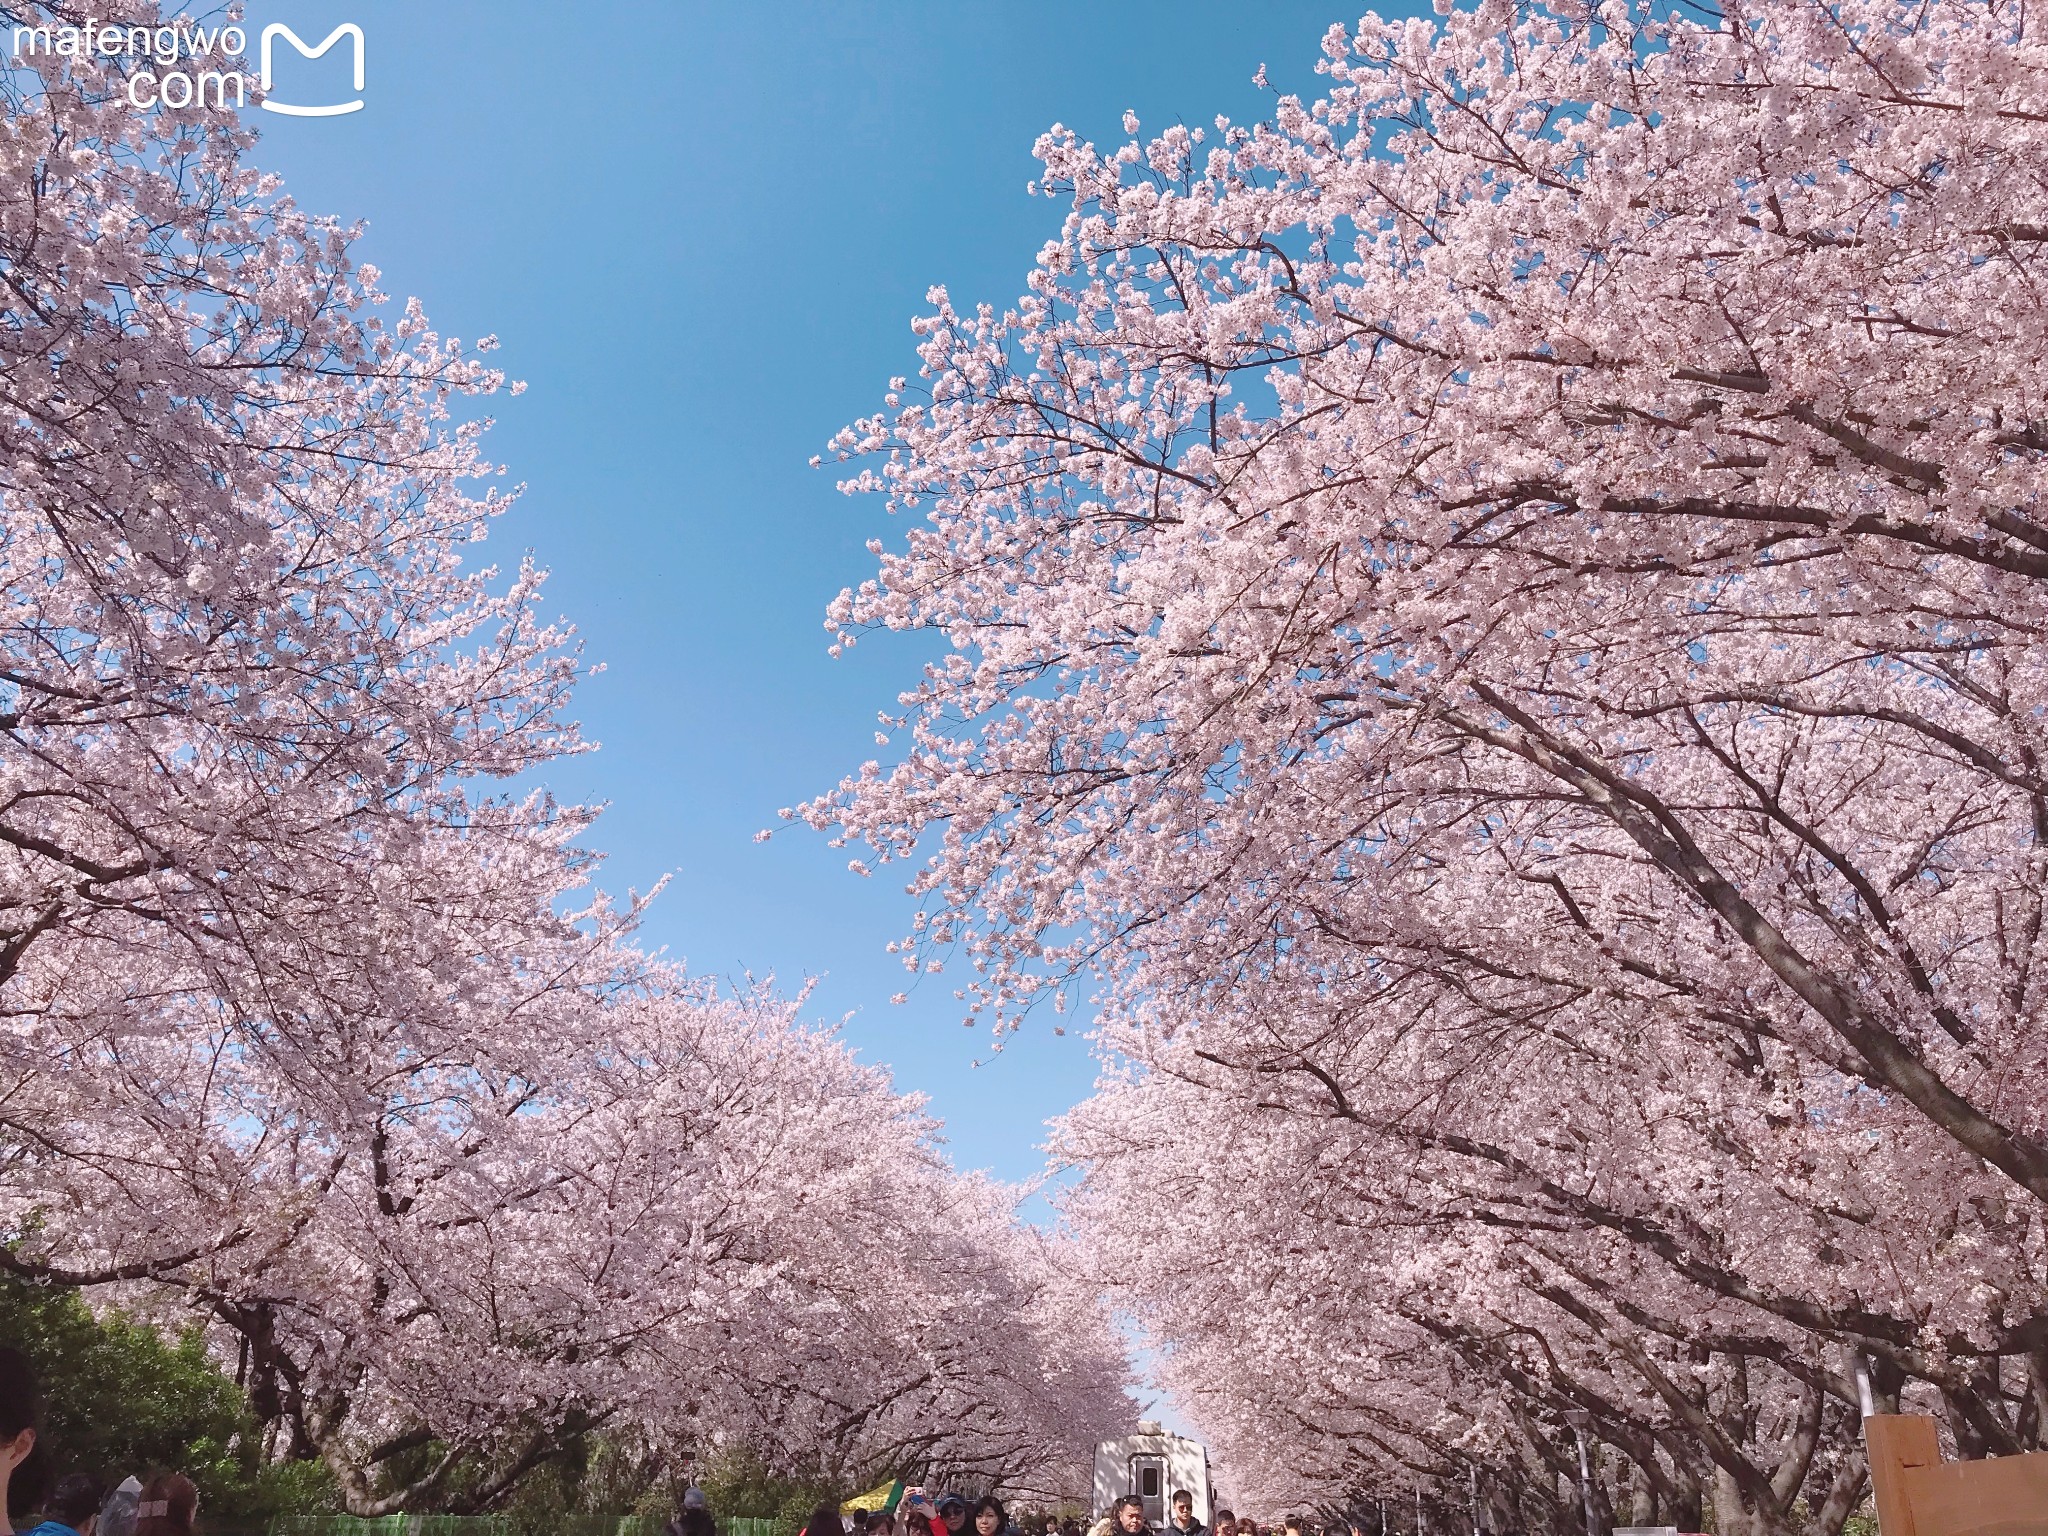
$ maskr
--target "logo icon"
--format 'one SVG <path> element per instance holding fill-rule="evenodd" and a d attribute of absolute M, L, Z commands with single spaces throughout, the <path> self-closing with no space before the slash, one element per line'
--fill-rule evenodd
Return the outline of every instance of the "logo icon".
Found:
<path fill-rule="evenodd" d="M 281 36 L 304 58 L 318 59 L 344 37 L 352 40 L 354 89 L 360 94 L 365 87 L 365 45 L 363 30 L 352 22 L 339 25 L 316 47 L 309 47 L 290 27 L 282 23 L 273 23 L 265 27 L 260 37 L 260 82 L 265 95 L 261 105 L 264 110 L 300 117 L 329 117 L 347 114 L 363 109 L 363 99 L 328 106 L 303 106 L 276 101 L 270 97 L 274 40 Z"/>

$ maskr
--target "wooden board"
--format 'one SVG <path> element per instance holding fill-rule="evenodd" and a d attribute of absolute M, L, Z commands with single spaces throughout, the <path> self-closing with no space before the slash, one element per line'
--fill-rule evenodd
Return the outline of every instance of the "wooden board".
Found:
<path fill-rule="evenodd" d="M 1866 1416 L 1863 1424 L 1881 1536 L 2048 1536 L 2048 1452 L 1965 1462 L 1942 1462 L 1935 1421 L 1919 1415 Z"/>
<path fill-rule="evenodd" d="M 2048 1536 L 2048 1453 L 2038 1453 L 1906 1469 L 1904 1479 L 1918 1536 Z"/>

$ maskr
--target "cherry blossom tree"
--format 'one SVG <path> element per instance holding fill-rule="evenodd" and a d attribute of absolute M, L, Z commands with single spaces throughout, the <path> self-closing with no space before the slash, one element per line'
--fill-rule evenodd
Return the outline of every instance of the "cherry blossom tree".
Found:
<path fill-rule="evenodd" d="M 2039 1444 L 2042 1203 L 2048 1192 L 2041 1008 L 2041 713 L 2043 354 L 2042 38 L 2017 6 L 1784 3 L 1700 14 L 1602 4 L 1495 4 L 1329 33 L 1321 99 L 1279 96 L 1269 122 L 1176 128 L 1103 151 L 1060 128 L 1040 141 L 1044 191 L 1073 205 L 1014 308 L 962 311 L 935 289 L 918 375 L 832 446 L 915 525 L 830 615 L 841 646 L 874 627 L 935 630 L 948 650 L 885 722 L 906 744 L 797 814 L 910 869 L 924 908 L 904 955 L 914 970 L 964 959 L 963 998 L 1012 1030 L 1035 1004 L 1093 1001 L 1105 1048 L 1138 1076 L 1077 1118 L 1072 1156 L 1098 1179 L 1083 1225 L 1116 1227 L 1178 1159 L 1219 1159 L 1192 1217 L 1299 1241 L 1314 1268 L 1356 1272 L 1378 1315 L 1310 1334 L 1231 1293 L 1150 1262 L 1130 1289 L 1250 1448 L 1290 1411 L 1318 1419 L 1323 1474 L 1363 1443 L 1326 1427 L 1350 1411 L 1401 1426 L 1358 1483 L 1425 1472 L 1448 1501 L 1472 1456 L 1562 1498 L 1560 1412 L 1582 1410 L 1672 1510 L 1704 1479 L 1729 1528 L 1775 1529 L 1854 1497 L 1854 1351 L 1870 1356 L 1877 1396 L 1937 1402 L 1966 1453 Z M 1301 1403 L 1264 1403 L 1322 1339 L 1351 1361 L 1428 1360 L 1381 1393 L 1308 1371 Z M 1443 1418 L 1443 1383 L 1478 1381 L 1473 1416 Z M 1317 1127 L 1240 1131 L 1245 1114 Z"/>
<path fill-rule="evenodd" d="M 1478 1487 L 1504 1527 L 1582 1528 L 1570 1413 L 1587 1414 L 1613 1484 L 1595 1483 L 1606 1509 L 1695 1528 L 1707 1503 L 1728 1530 L 1838 1529 L 1860 1496 L 1858 1353 L 1882 1394 L 1941 1406 L 1965 1447 L 2023 1449 L 2040 1435 L 2023 1340 L 2008 1325 L 2041 1312 L 2038 1284 L 1990 1177 L 1973 1185 L 1949 1143 L 1910 1112 L 1888 1119 L 1820 1074 L 1803 1091 L 1835 1097 L 1817 1124 L 1758 1087 L 1752 1072 L 1654 1027 L 1582 1035 L 1580 1052 L 1537 1073 L 1546 1033 L 1511 1008 L 1465 1015 L 1443 994 L 1387 998 L 1373 1029 L 1318 1027 L 1313 1042 L 1275 1028 L 1261 1057 L 1221 1062 L 1198 1033 L 1124 1042 L 1143 1062 L 1070 1117 L 1060 1150 L 1083 1175 L 1068 1212 L 1101 1253 L 1097 1271 L 1164 1350 L 1164 1383 L 1217 1444 L 1232 1495 L 1271 1510 L 1335 1491 L 1425 1488 L 1432 1503 L 1462 1509 Z M 1162 1224 L 1135 1270 L 1124 1253 L 1134 1209 L 1182 1213 Z M 1874 1219 L 1886 1201 L 1910 1201 L 1912 1224 Z"/>
<path fill-rule="evenodd" d="M 1105 1318 L 1012 1212 L 1013 1194 L 948 1169 L 920 1106 L 764 990 L 725 996 L 632 949 L 638 910 L 591 893 L 590 810 L 501 785 L 584 748 L 566 712 L 578 664 L 569 632 L 538 617 L 540 572 L 479 566 L 473 551 L 507 501 L 482 450 L 481 401 L 505 385 L 474 346 L 432 332 L 416 303 L 387 318 L 377 273 L 351 255 L 354 232 L 305 214 L 246 160 L 254 137 L 221 111 L 132 108 L 119 86 L 122 57 L 28 54 L 0 82 L 0 905 L 0 1267 L 182 1321 L 198 1315 L 237 1364 L 274 1455 L 325 1459 L 356 1512 L 490 1505 L 580 1437 L 615 1426 L 679 1451 L 738 1438 L 847 1478 L 945 1464 L 1023 1488 L 1067 1488 L 1085 1475 L 1087 1442 L 1124 1421 L 1123 1355 Z M 13 5 L 5 21 L 82 21 L 72 7 Z M 152 7 L 100 7 L 102 22 L 153 23 Z"/>
<path fill-rule="evenodd" d="M 103 1065 L 89 1091 L 74 1070 L 49 1092 L 103 1106 L 8 1195 L 33 1216 L 11 1255 L 15 1268 L 67 1282 L 135 1275 L 118 1293 L 170 1316 L 209 1315 L 235 1355 L 278 1454 L 326 1459 L 357 1513 L 490 1505 L 586 1433 L 615 1426 L 670 1454 L 734 1442 L 847 1483 L 940 1465 L 1009 1487 L 1066 1491 L 1085 1484 L 1088 1449 L 1128 1418 L 1124 1360 L 1107 1320 L 1013 1216 L 1014 1195 L 947 1168 L 920 1105 L 765 991 L 733 997 L 621 954 L 610 977 L 530 1012 L 542 1030 L 490 1019 L 432 1063 L 390 1038 L 363 1037 L 352 1065 L 352 1115 L 330 1115 L 237 1055 L 190 1048 Z"/>
<path fill-rule="evenodd" d="M 116 88 L 113 61 L 27 54 L 9 76 L 0 147 L 0 259 L 8 323 L 0 329 L 0 595 L 0 975 L 11 1069 L 27 1074 L 77 1053 L 184 1046 L 203 1033 L 221 1053 L 260 1057 L 311 1092 L 348 1067 L 362 1029 L 415 1032 L 422 1052 L 466 1028 L 467 972 L 499 964 L 512 987 L 552 985 L 502 962 L 580 942 L 550 905 L 576 885 L 587 860 L 572 847 L 588 813 L 534 797 L 477 793 L 474 782 L 533 769 L 580 747 L 562 712 L 576 664 L 565 633 L 535 617 L 539 572 L 525 566 L 509 581 L 463 560 L 506 499 L 466 488 L 494 470 L 479 454 L 484 419 L 453 419 L 453 403 L 503 384 L 466 346 L 432 333 L 415 305 L 387 323 L 374 272 L 351 262 L 349 232 L 304 215 L 241 159 L 251 137 L 231 118 L 201 111 L 137 113 Z M 17 1124 L 27 1146 L 48 1128 Z"/>
<path fill-rule="evenodd" d="M 937 902 L 927 942 L 967 941 L 996 977 L 979 996 L 1000 1005 L 1037 995 L 1123 934 L 1210 930 L 1212 901 L 1242 903 L 1302 826 L 1319 844 L 1231 924 L 1290 923 L 1298 889 L 1396 858 L 1375 823 L 1494 848 L 1570 928 L 1617 947 L 1621 920 L 1565 872 L 1616 865 L 1694 921 L 1719 951 L 1694 984 L 1753 984 L 1782 999 L 1797 1041 L 1908 1101 L 2034 1194 L 2048 1193 L 2033 1107 L 1971 1064 L 2032 1061 L 2027 1010 L 2004 983 L 2025 966 L 2023 910 L 2033 809 L 2022 645 L 2043 576 L 2027 516 L 2036 470 L 2028 285 L 2043 229 L 2022 164 L 2032 142 L 2034 39 L 2017 10 L 1792 7 L 1705 24 L 1595 7 L 1518 17 L 1501 6 L 1329 38 L 1325 102 L 1280 101 L 1274 124 L 1173 132 L 1105 155 L 1061 131 L 1041 142 L 1046 187 L 1077 202 L 1016 310 L 960 316 L 945 299 L 920 328 L 929 396 L 842 434 L 842 451 L 888 452 L 855 480 L 929 516 L 833 622 L 941 630 L 957 648 L 905 702 L 912 749 L 809 809 L 898 857 L 937 819 L 956 833 L 917 885 Z M 1471 807 L 1522 806 L 1526 824 L 1494 825 Z"/>

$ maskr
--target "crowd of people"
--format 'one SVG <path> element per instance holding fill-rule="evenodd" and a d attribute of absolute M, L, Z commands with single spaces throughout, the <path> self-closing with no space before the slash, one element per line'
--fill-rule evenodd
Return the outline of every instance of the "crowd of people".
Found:
<path fill-rule="evenodd" d="M 13 1536 L 15 1519 L 33 1511 L 43 1517 L 25 1536 L 192 1536 L 200 1498 L 195 1484 L 181 1473 L 157 1471 L 146 1480 L 131 1474 L 110 1488 L 93 1476 L 79 1472 L 52 1479 L 49 1451 L 41 1441 L 41 1393 L 32 1365 L 20 1351 L 0 1345 L 0 1536 Z"/>
<path fill-rule="evenodd" d="M 948 1492 L 933 1498 L 925 1489 L 906 1489 L 897 1508 L 857 1509 L 843 1515 L 838 1507 L 823 1503 L 813 1510 L 802 1536 L 967 1536 L 970 1530 L 977 1536 L 1024 1536 L 1013 1524 L 1004 1502 L 991 1494 L 972 1500 L 958 1493 Z M 1057 1521 L 1049 1527 L 1057 1531 Z"/>
<path fill-rule="evenodd" d="M 19 1350 L 0 1345 L 0 1536 L 15 1536 L 15 1519 L 34 1510 L 43 1516 L 23 1536 L 193 1536 L 200 1496 L 194 1482 L 179 1472 L 155 1472 L 146 1480 L 131 1475 L 109 1489 L 93 1476 L 75 1472 L 52 1480 L 48 1449 L 41 1441 L 41 1394 L 32 1364 Z M 802 1536 L 1326 1536 L 1321 1528 L 1290 1516 L 1276 1528 L 1219 1508 L 1210 1527 L 1196 1516 L 1192 1492 L 1177 1489 L 1168 1501 L 1169 1519 L 1155 1530 L 1139 1497 L 1125 1496 L 1084 1532 L 1080 1519 L 1049 1516 L 1013 1522 L 1003 1500 L 991 1493 L 972 1498 L 953 1491 L 935 1496 L 915 1487 L 906 1491 L 897 1507 L 842 1513 L 839 1507 L 822 1503 L 812 1513 Z M 678 1517 L 667 1527 L 667 1536 L 718 1536 L 703 1490 L 693 1487 L 686 1491 Z M 1347 1536 L 1367 1536 L 1363 1526 L 1352 1524 Z"/>
<path fill-rule="evenodd" d="M 1168 1519 L 1155 1528 L 1140 1497 L 1129 1495 L 1116 1499 L 1108 1513 L 1086 1528 L 1080 1519 L 1053 1516 L 1013 1521 L 1002 1499 L 991 1494 L 973 1498 L 950 1491 L 933 1498 L 923 1489 L 910 1489 L 895 1509 L 855 1510 L 847 1514 L 832 1505 L 819 1505 L 813 1512 L 802 1536 L 1327 1536 L 1322 1527 L 1298 1515 L 1263 1527 L 1256 1519 L 1222 1507 L 1215 1512 L 1213 1526 L 1197 1517 L 1193 1493 L 1176 1489 L 1168 1501 Z M 1348 1536 L 1366 1536 L 1363 1526 L 1351 1525 Z M 1345 1536 L 1345 1528 L 1339 1526 L 1329 1536 Z M 685 1530 L 676 1536 L 694 1536 Z"/>

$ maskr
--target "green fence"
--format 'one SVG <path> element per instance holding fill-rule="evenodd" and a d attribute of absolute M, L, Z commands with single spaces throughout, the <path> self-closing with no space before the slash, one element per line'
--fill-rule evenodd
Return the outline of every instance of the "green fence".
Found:
<path fill-rule="evenodd" d="M 374 1518 L 339 1515 L 281 1517 L 270 1524 L 268 1536 L 517 1536 L 514 1520 L 505 1516 L 404 1515 Z M 571 1515 L 548 1522 L 545 1536 L 661 1536 L 662 1520 L 652 1516 L 606 1517 Z M 731 1518 L 717 1521 L 722 1536 L 774 1536 L 776 1521 L 764 1518 Z"/>

